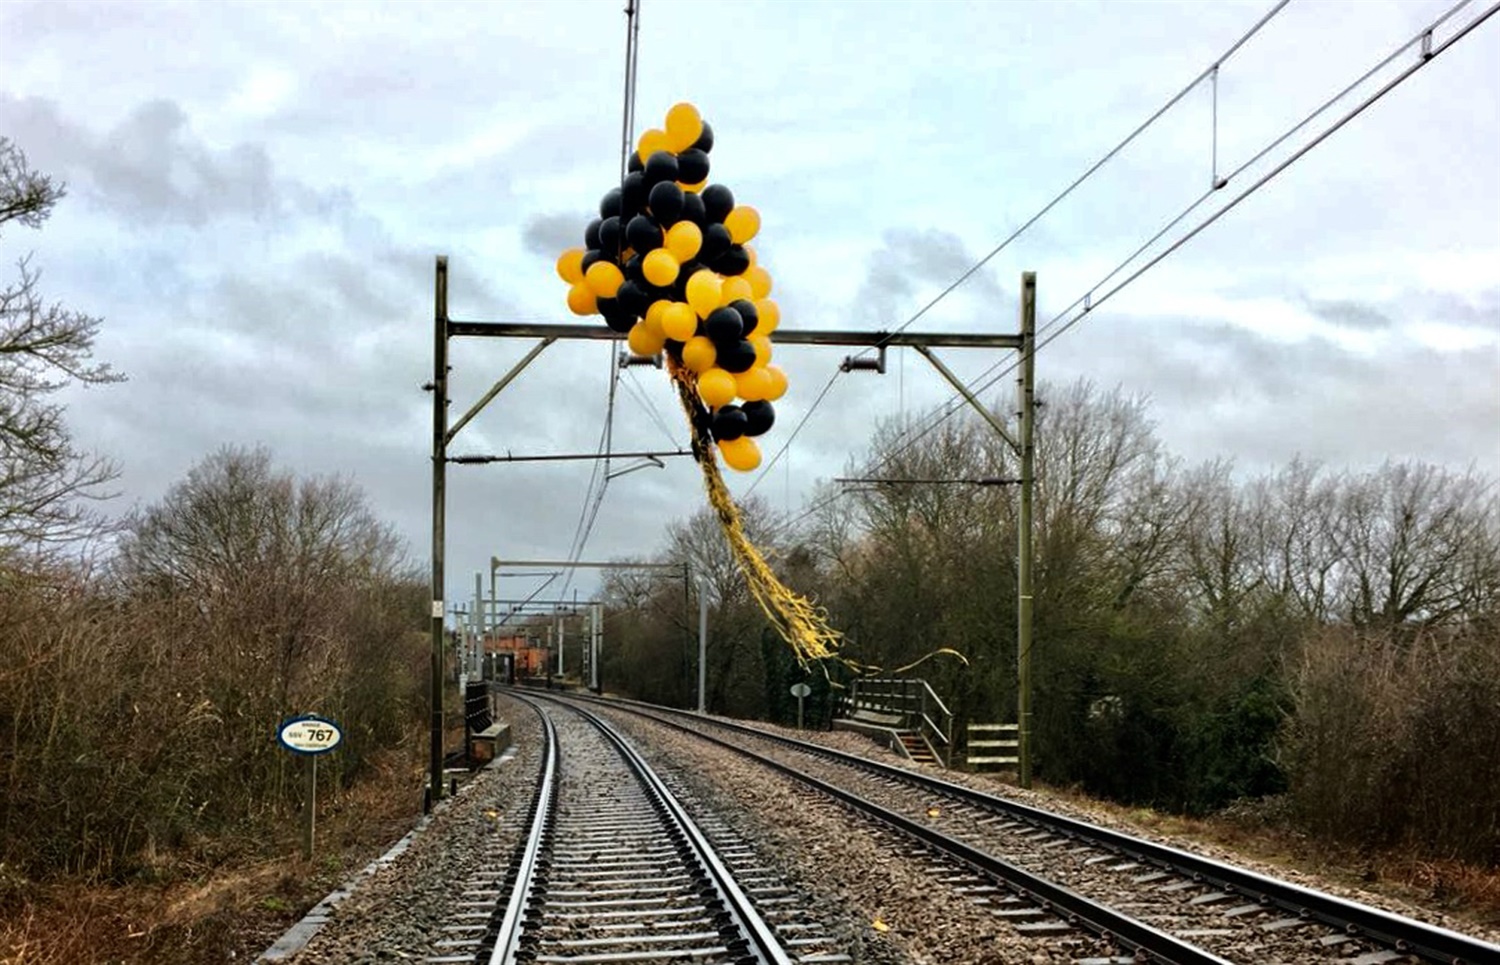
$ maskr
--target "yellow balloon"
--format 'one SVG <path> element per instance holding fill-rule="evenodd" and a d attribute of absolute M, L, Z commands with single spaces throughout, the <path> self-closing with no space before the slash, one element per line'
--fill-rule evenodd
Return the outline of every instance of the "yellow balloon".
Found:
<path fill-rule="evenodd" d="M 745 253 L 749 260 L 749 265 L 752 267 L 758 265 L 758 257 L 754 248 L 745 244 L 744 249 Z"/>
<path fill-rule="evenodd" d="M 680 263 L 689 261 L 699 253 L 703 241 L 702 229 L 695 223 L 684 220 L 672 225 L 665 234 L 664 245 Z"/>
<path fill-rule="evenodd" d="M 682 182 L 677 182 L 679 186 L 684 192 L 691 193 L 699 193 L 708 185 L 708 180 L 706 179 L 695 184 L 689 184 Z"/>
<path fill-rule="evenodd" d="M 719 442 L 719 448 L 726 464 L 737 471 L 745 472 L 752 471 L 760 465 L 761 454 L 758 446 L 753 438 L 742 436 L 736 439 Z"/>
<path fill-rule="evenodd" d="M 673 303 L 668 299 L 659 299 L 651 303 L 641 321 L 654 333 L 661 334 L 665 339 L 665 333 L 662 321 L 665 310 Z"/>
<path fill-rule="evenodd" d="M 764 367 L 756 366 L 735 375 L 738 396 L 747 401 L 756 401 L 765 400 L 774 387 L 773 380 Z"/>
<path fill-rule="evenodd" d="M 586 284 L 578 283 L 571 287 L 567 297 L 567 302 L 570 309 L 576 314 L 584 316 L 593 314 L 597 312 L 597 299 L 594 293 Z"/>
<path fill-rule="evenodd" d="M 772 279 L 768 271 L 763 266 L 751 265 L 743 274 L 753 293 L 753 297 L 757 299 L 767 298 L 772 290 Z"/>
<path fill-rule="evenodd" d="M 662 327 L 666 337 L 684 342 L 693 337 L 697 331 L 698 319 L 692 308 L 687 303 L 673 302 L 662 314 Z"/>
<path fill-rule="evenodd" d="M 716 361 L 716 349 L 713 342 L 708 337 L 699 335 L 687 340 L 682 350 L 683 363 L 693 372 L 701 375 L 714 366 Z"/>
<path fill-rule="evenodd" d="M 703 124 L 698 110 L 690 103 L 683 102 L 674 105 L 666 114 L 666 138 L 671 150 L 675 152 L 681 152 L 691 147 L 701 137 Z"/>
<path fill-rule="evenodd" d="M 788 378 L 781 368 L 775 365 L 767 365 L 764 370 L 772 381 L 772 388 L 765 397 L 767 401 L 776 401 L 784 395 L 788 387 Z"/>
<path fill-rule="evenodd" d="M 756 361 L 752 364 L 756 367 L 763 367 L 769 364 L 772 356 L 772 343 L 768 335 L 754 334 L 748 340 L 756 350 Z"/>
<path fill-rule="evenodd" d="M 707 370 L 699 375 L 698 382 L 699 393 L 704 402 L 713 409 L 727 404 L 735 398 L 737 387 L 734 376 L 722 368 L 715 367 Z"/>
<path fill-rule="evenodd" d="M 561 279 L 571 285 L 580 283 L 585 279 L 582 267 L 584 252 L 583 248 L 571 248 L 561 254 L 556 263 L 556 270 Z"/>
<path fill-rule="evenodd" d="M 720 304 L 727 305 L 736 300 L 753 298 L 750 283 L 740 276 L 732 276 L 724 279 L 721 287 Z"/>
<path fill-rule="evenodd" d="M 759 321 L 755 333 L 768 335 L 779 326 L 780 319 L 779 308 L 774 300 L 767 298 L 760 298 L 755 300 Z"/>
<path fill-rule="evenodd" d="M 658 248 L 647 253 L 642 261 L 641 268 L 644 275 L 651 284 L 661 288 L 667 286 L 676 280 L 680 270 L 678 261 L 669 250 Z"/>
<path fill-rule="evenodd" d="M 630 331 L 627 340 L 627 344 L 633 353 L 640 356 L 654 356 L 663 350 L 666 335 L 654 332 L 643 322 L 638 322 Z"/>
<path fill-rule="evenodd" d="M 688 280 L 686 287 L 686 296 L 688 303 L 700 318 L 706 318 L 720 303 L 721 280 L 718 274 L 708 269 L 699 269 Z"/>
<path fill-rule="evenodd" d="M 666 133 L 659 129 L 653 128 L 643 132 L 638 141 L 638 149 L 637 153 L 643 164 L 651 155 L 660 151 L 671 151 Z"/>
<path fill-rule="evenodd" d="M 738 244 L 743 244 L 755 237 L 760 227 L 760 216 L 755 208 L 744 205 L 740 205 L 731 210 L 725 218 L 723 223 L 730 235 L 732 241 Z"/>
<path fill-rule="evenodd" d="M 624 276 L 618 266 L 609 261 L 597 261 L 591 265 L 585 274 L 585 282 L 590 290 L 598 297 L 614 298 L 624 280 Z"/>

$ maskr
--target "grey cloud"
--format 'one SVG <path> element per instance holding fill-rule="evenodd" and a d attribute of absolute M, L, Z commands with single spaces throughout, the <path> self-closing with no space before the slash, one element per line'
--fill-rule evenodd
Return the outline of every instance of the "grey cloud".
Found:
<path fill-rule="evenodd" d="M 1390 317 L 1367 304 L 1348 300 L 1330 301 L 1309 300 L 1305 303 L 1310 312 L 1320 319 L 1342 327 L 1371 331 L 1391 328 L 1392 322 Z"/>
<path fill-rule="evenodd" d="M 527 251 L 542 257 L 555 258 L 567 248 L 581 245 L 585 222 L 580 224 L 580 215 L 573 213 L 534 214 L 522 227 L 522 241 Z"/>

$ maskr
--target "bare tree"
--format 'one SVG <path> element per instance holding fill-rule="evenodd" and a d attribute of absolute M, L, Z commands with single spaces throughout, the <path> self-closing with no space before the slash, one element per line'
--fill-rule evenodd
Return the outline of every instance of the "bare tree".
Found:
<path fill-rule="evenodd" d="M 52 399 L 56 392 L 71 383 L 104 384 L 123 380 L 106 365 L 92 363 L 91 354 L 100 319 L 45 302 L 39 289 L 40 273 L 31 267 L 29 255 L 18 258 L 19 279 L 0 290 L 0 553 L 22 544 L 52 543 L 82 535 L 94 526 L 96 518 L 80 500 L 102 496 L 98 488 L 116 477 L 117 469 L 109 460 L 78 452 L 64 420 L 63 406 Z M 65 192 L 63 186 L 29 168 L 24 153 L 9 140 L 0 136 L 0 228 L 12 222 L 34 229 L 40 228 Z"/>

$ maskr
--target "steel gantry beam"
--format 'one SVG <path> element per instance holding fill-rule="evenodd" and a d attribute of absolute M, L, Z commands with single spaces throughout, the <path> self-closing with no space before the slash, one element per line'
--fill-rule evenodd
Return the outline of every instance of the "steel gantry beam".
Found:
<path fill-rule="evenodd" d="M 624 341 L 624 336 L 603 325 L 457 320 L 448 316 L 448 258 L 435 258 L 433 378 L 425 387 L 433 396 L 430 621 L 430 690 L 431 748 L 429 802 L 434 803 L 443 796 L 444 724 L 444 595 L 446 474 L 449 463 L 463 464 L 613 458 L 614 454 L 579 456 L 555 454 L 487 456 L 449 454 L 448 447 L 471 420 L 549 346 L 560 340 Z M 774 338 L 781 345 L 814 345 L 877 348 L 907 347 L 919 350 L 952 383 L 954 378 L 930 351 L 939 347 L 1019 350 L 1019 439 L 1012 438 L 995 419 L 989 420 L 1021 461 L 1021 522 L 1018 543 L 1018 654 L 1020 749 L 1020 774 L 1023 787 L 1030 784 L 1031 533 L 1030 520 L 1033 461 L 1032 447 L 1035 274 L 1023 274 L 1022 327 L 1020 334 L 930 333 L 899 331 L 809 330 L 778 329 Z M 449 426 L 449 345 L 451 338 L 535 338 L 539 342 L 453 424 Z M 646 458 L 689 454 L 689 447 L 674 451 L 638 454 Z M 969 392 L 960 391 L 977 410 L 984 408 Z"/>

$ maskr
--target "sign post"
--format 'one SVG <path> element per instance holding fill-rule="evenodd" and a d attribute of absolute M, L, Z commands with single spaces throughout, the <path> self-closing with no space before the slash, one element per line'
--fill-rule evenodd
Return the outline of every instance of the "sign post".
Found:
<path fill-rule="evenodd" d="M 296 754 L 308 757 L 306 802 L 304 812 L 302 851 L 304 860 L 310 860 L 314 850 L 316 798 L 316 761 L 318 756 L 332 751 L 341 743 L 342 735 L 339 725 L 333 721 L 316 715 L 308 714 L 284 720 L 278 728 L 277 737 L 282 746 Z"/>
<path fill-rule="evenodd" d="M 811 689 L 806 683 L 798 682 L 790 688 L 791 694 L 797 698 L 797 705 L 798 709 L 797 720 L 797 726 L 798 730 L 804 729 L 804 699 L 811 693 Z"/>

